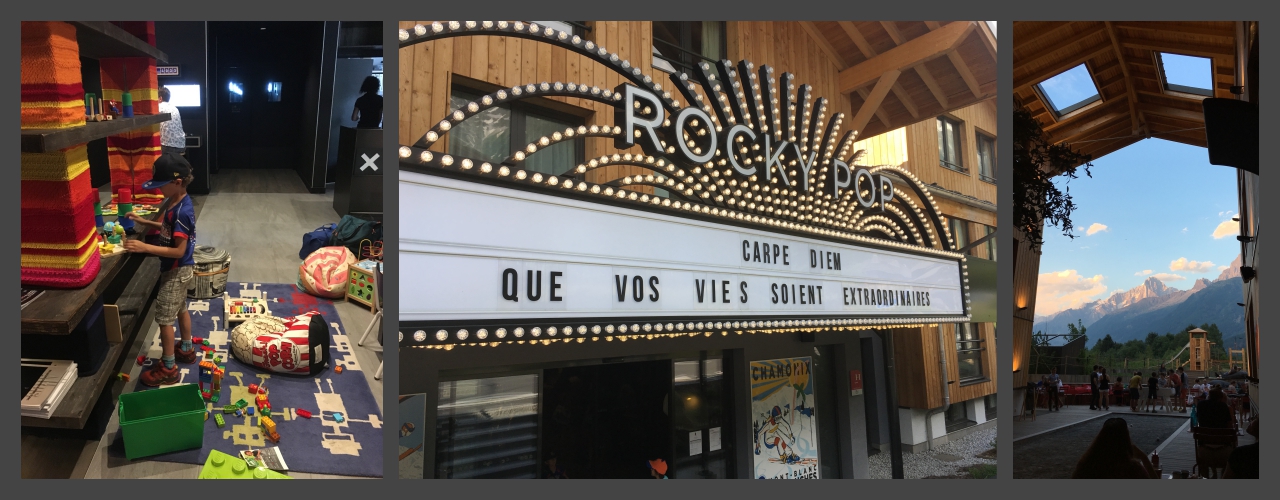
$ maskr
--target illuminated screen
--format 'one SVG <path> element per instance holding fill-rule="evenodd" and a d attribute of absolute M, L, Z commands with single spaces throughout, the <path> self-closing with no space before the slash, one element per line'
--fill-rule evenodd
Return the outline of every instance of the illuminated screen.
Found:
<path fill-rule="evenodd" d="M 201 106 L 201 87 L 197 84 L 187 84 L 183 85 L 165 85 L 165 88 L 169 89 L 171 94 L 170 99 L 170 103 L 177 107 L 197 107 Z"/>

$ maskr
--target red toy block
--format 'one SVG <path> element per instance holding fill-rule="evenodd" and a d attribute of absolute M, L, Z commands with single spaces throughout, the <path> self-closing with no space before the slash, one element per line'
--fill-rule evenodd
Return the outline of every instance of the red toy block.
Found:
<path fill-rule="evenodd" d="M 342 365 L 339 365 L 334 368 L 335 373 L 340 374 L 342 373 L 344 369 Z"/>
<path fill-rule="evenodd" d="M 249 393 L 252 394 L 256 394 L 258 390 L 258 388 L 257 384 L 251 384 L 248 388 Z"/>
<path fill-rule="evenodd" d="M 207 391 L 202 391 L 202 395 L 205 400 L 210 400 L 212 397 L 211 393 Z"/>
<path fill-rule="evenodd" d="M 136 360 L 138 365 L 143 365 L 147 359 L 147 356 L 143 355 L 139 355 Z"/>
<path fill-rule="evenodd" d="M 203 340 L 202 338 L 198 337 L 193 337 L 192 342 L 194 344 L 202 344 Z"/>
<path fill-rule="evenodd" d="M 297 409 L 296 408 L 295 413 L 299 416 L 310 419 L 312 415 L 308 410 L 302 409 Z"/>
<path fill-rule="evenodd" d="M 213 348 L 209 346 L 201 345 L 201 350 L 207 352 L 215 350 Z"/>

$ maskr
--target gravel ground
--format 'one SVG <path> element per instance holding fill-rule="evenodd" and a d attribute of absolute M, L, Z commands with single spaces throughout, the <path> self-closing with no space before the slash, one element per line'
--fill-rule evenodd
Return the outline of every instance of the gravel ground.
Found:
<path fill-rule="evenodd" d="M 1104 424 L 1111 416 L 1091 420 L 1062 429 L 1015 442 L 1013 450 L 1014 459 L 1013 478 L 1018 479 L 1048 479 L 1052 478 L 1069 479 L 1078 460 L 1088 448 Z M 1186 423 L 1186 419 L 1132 414 L 1117 415 L 1130 425 L 1130 436 L 1134 444 L 1145 453 L 1150 453 L 1180 427 Z"/>
<path fill-rule="evenodd" d="M 992 448 L 992 442 L 996 439 L 997 428 L 993 427 L 937 447 L 933 450 L 920 453 L 904 453 L 903 459 L 904 475 L 906 479 L 917 479 L 933 476 L 967 475 L 968 467 L 981 464 L 997 464 L 994 459 L 977 458 L 977 455 Z M 891 453 L 885 451 L 869 458 L 871 479 L 892 479 Z M 935 458 L 940 454 L 947 454 L 961 457 L 959 461 L 949 462 Z"/>

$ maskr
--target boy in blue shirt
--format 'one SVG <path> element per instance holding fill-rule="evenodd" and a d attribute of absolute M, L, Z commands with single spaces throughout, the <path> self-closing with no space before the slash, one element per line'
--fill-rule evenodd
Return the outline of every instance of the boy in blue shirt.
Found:
<path fill-rule="evenodd" d="M 189 163 L 177 153 L 165 152 L 157 159 L 153 167 L 153 179 L 143 184 L 146 189 L 160 189 L 166 199 L 165 208 L 159 222 L 149 221 L 130 212 L 127 217 L 144 226 L 159 230 L 159 245 L 153 245 L 137 240 L 127 240 L 124 245 L 127 251 L 139 253 L 146 253 L 158 256 L 161 268 L 160 286 L 155 303 L 157 322 L 160 328 L 163 355 L 159 364 L 154 364 L 150 370 L 142 374 L 139 379 L 143 385 L 154 387 L 179 383 L 181 375 L 175 363 L 192 364 L 198 359 L 192 342 L 191 321 L 186 305 L 187 285 L 193 275 L 195 239 L 194 209 L 186 189 L 194 179 Z M 175 341 L 174 321 L 178 321 L 181 332 L 180 346 Z"/>

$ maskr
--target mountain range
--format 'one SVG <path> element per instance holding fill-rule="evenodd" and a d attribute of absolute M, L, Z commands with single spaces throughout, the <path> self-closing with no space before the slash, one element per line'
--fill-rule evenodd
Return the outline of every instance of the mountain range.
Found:
<path fill-rule="evenodd" d="M 1238 258 L 1214 280 L 1198 279 L 1187 291 L 1170 287 L 1154 277 L 1149 277 L 1139 286 L 1081 306 L 1050 315 L 1035 317 L 1034 330 L 1054 334 L 1064 334 L 1068 332 L 1067 324 L 1081 323 L 1086 327 L 1090 345 L 1108 334 L 1118 343 L 1144 338 L 1148 332 L 1165 333 L 1176 333 L 1189 324 L 1217 323 L 1225 338 L 1244 333 L 1244 313 L 1237 303 L 1242 301 L 1242 285 L 1239 272 L 1242 259 Z"/>

